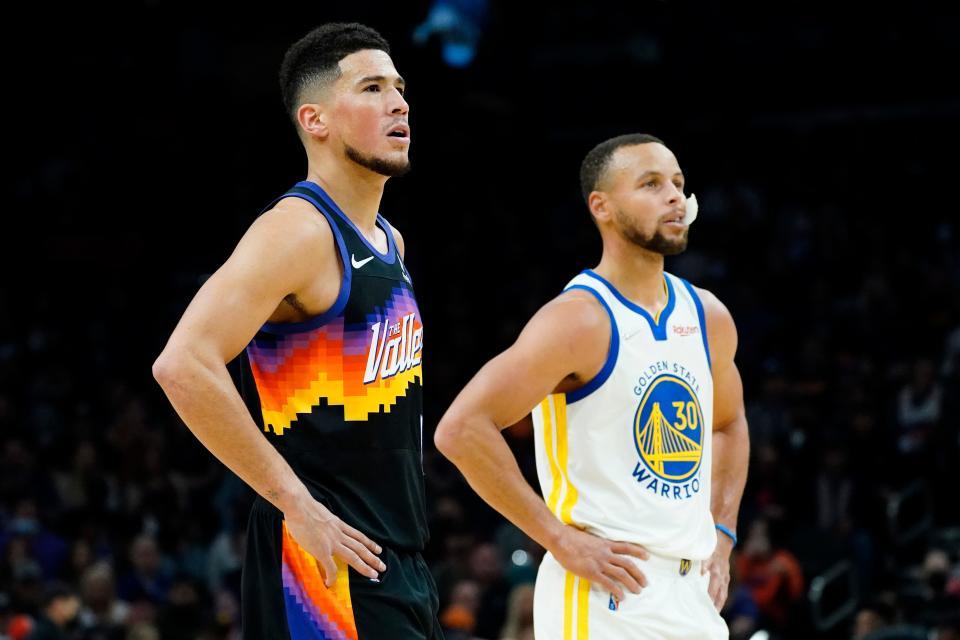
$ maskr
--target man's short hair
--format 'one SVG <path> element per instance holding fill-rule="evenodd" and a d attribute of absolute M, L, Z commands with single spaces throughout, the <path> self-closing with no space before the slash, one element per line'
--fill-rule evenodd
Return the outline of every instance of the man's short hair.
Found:
<path fill-rule="evenodd" d="M 662 140 L 648 134 L 626 134 L 609 139 L 595 146 L 585 157 L 580 167 L 580 184 L 583 197 L 586 203 L 591 192 L 595 191 L 602 180 L 614 153 L 621 147 L 649 143 L 656 143 L 663 144 Z"/>
<path fill-rule="evenodd" d="M 315 28 L 289 47 L 285 54 L 279 73 L 279 79 L 285 109 L 296 125 L 297 113 L 304 90 L 309 87 L 323 87 L 340 77 L 339 61 L 347 56 L 358 51 L 370 49 L 381 50 L 390 55 L 389 43 L 375 30 L 359 23 L 329 23 Z"/>

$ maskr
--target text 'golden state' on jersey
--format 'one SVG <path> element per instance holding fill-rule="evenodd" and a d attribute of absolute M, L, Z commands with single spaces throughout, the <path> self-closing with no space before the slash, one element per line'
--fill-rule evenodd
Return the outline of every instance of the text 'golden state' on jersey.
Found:
<path fill-rule="evenodd" d="M 611 323 L 611 340 L 606 362 L 597 376 L 575 392 L 549 395 L 533 413 L 538 474 L 544 498 L 556 517 L 608 539 L 636 542 L 658 555 L 696 560 L 709 557 L 717 541 L 710 508 L 713 387 L 703 307 L 692 285 L 673 275 L 664 273 L 667 304 L 656 317 L 623 296 L 613 285 L 589 269 L 576 276 L 565 289 L 586 289 L 605 308 Z"/>

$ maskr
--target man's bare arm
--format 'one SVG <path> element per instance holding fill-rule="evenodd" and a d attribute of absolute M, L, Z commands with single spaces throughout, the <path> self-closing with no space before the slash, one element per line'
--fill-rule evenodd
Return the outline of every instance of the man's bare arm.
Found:
<path fill-rule="evenodd" d="M 746 481 L 749 456 L 749 437 L 746 419 L 741 378 L 734 360 L 738 341 L 736 328 L 732 316 L 723 304 L 709 292 L 700 290 L 705 312 L 714 384 L 714 403 L 711 510 L 715 522 L 735 532 L 740 503 Z M 719 532 L 717 548 L 707 568 L 711 571 L 710 594 L 719 611 L 726 599 L 729 580 L 729 556 L 734 542 L 725 534 Z"/>
<path fill-rule="evenodd" d="M 489 504 L 553 554 L 565 568 L 598 584 L 620 598 L 624 595 L 621 585 L 636 593 L 647 582 L 635 563 L 621 554 L 645 558 L 647 552 L 637 545 L 604 540 L 561 523 L 524 479 L 515 459 L 500 430 L 518 422 L 572 374 L 595 374 L 601 367 L 609 348 L 611 327 L 607 314 L 588 292 L 572 291 L 564 294 L 544 307 L 534 316 L 513 345 L 484 366 L 457 397 L 439 424 L 435 436 L 436 445 L 462 472 L 473 489 Z"/>
<path fill-rule="evenodd" d="M 210 452 L 283 513 L 293 537 L 320 562 L 329 585 L 337 573 L 331 555 L 339 556 L 367 576 L 375 578 L 382 564 L 371 551 L 379 552 L 379 547 L 318 504 L 272 445 L 262 436 L 227 372 L 226 364 L 237 356 L 287 295 L 300 292 L 314 280 L 334 250 L 332 231 L 316 214 L 295 203 L 284 202 L 258 219 L 250 228 L 228 260 L 200 289 L 181 319 L 153 367 L 154 375 L 183 421 Z"/>

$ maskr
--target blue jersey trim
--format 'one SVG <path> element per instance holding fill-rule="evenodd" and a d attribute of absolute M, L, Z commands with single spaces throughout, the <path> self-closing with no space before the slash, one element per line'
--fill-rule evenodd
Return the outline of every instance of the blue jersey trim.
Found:
<path fill-rule="evenodd" d="M 667 304 L 660 314 L 659 325 L 646 310 L 627 299 L 608 281 L 590 269 L 581 272 L 603 283 L 607 288 L 624 306 L 645 318 L 649 325 L 656 341 L 663 341 L 667 339 L 667 322 L 674 308 L 676 296 L 670 278 L 664 275 L 668 296 Z"/>
<path fill-rule="evenodd" d="M 618 359 L 619 349 L 619 332 L 614 315 L 608 304 L 598 292 L 588 286 L 577 284 L 569 287 L 564 291 L 576 289 L 588 291 L 597 299 L 607 312 L 611 325 L 611 336 L 608 354 L 602 369 L 589 381 L 583 386 L 566 394 L 568 404 L 576 402 L 588 396 L 602 385 L 610 376 Z"/>
<path fill-rule="evenodd" d="M 392 232 L 383 217 L 378 212 L 377 219 L 387 238 L 388 246 L 386 254 L 382 253 L 374 247 L 351 219 L 344 213 L 330 196 L 318 184 L 308 181 L 301 181 L 294 186 L 307 189 L 313 193 L 353 229 L 359 238 L 378 259 L 388 264 L 393 264 L 396 260 L 396 247 Z"/>
<path fill-rule="evenodd" d="M 392 227 L 387 220 L 378 214 L 378 219 L 383 223 L 384 227 L 393 241 L 398 262 L 402 273 L 411 287 L 413 285 L 411 276 L 406 266 L 403 258 L 400 254 L 399 248 L 396 244 L 395 237 L 395 233 Z"/>
<path fill-rule="evenodd" d="M 343 274 L 338 295 L 332 307 L 323 313 L 301 322 L 287 323 L 274 323 L 268 322 L 263 325 L 261 330 L 267 333 L 280 335 L 298 333 L 317 329 L 340 315 L 346 306 L 350 294 L 352 283 L 352 269 L 345 242 L 339 229 L 329 213 L 317 202 L 304 194 L 291 193 L 286 197 L 297 197 L 311 203 L 327 221 L 334 235 L 343 267 Z"/>
<path fill-rule="evenodd" d="M 712 363 L 708 340 L 704 309 L 701 301 L 699 297 L 696 293 L 692 285 L 687 281 L 681 278 L 682 282 L 691 296 L 695 304 L 701 328 L 701 333 L 709 369 L 712 371 Z"/>

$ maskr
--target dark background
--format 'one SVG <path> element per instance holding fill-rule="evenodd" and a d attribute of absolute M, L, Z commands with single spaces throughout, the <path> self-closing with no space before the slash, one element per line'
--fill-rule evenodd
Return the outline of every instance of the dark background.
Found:
<path fill-rule="evenodd" d="M 716 293 L 736 318 L 753 450 L 749 484 L 742 504 L 735 574 L 741 580 L 726 614 L 744 639 L 760 628 L 777 637 L 847 637 L 865 630 L 869 619 L 955 634 L 960 599 L 957 402 L 960 372 L 960 243 L 954 194 L 960 91 L 956 81 L 960 20 L 920 4 L 851 13 L 805 3 L 763 10 L 679 2 L 526 4 L 494 2 L 486 8 L 475 60 L 464 69 L 445 64 L 438 36 L 419 46 L 410 37 L 432 8 L 429 2 L 383 4 L 358 0 L 337 8 L 301 5 L 193 10 L 168 2 L 146 2 L 102 13 L 42 8 L 7 26 L 5 86 L 7 173 L 0 284 L 0 585 L 3 621 L 37 613 L 39 593 L 56 578 L 81 591 L 87 609 L 71 633 L 83 638 L 225 638 L 235 628 L 236 552 L 250 495 L 188 434 L 151 378 L 150 365 L 201 281 L 221 264 L 260 209 L 305 174 L 305 157 L 281 106 L 276 75 L 285 48 L 317 23 L 355 19 L 379 29 L 392 44 L 395 64 L 409 85 L 413 172 L 388 184 L 381 210 L 402 232 L 427 332 L 426 425 L 431 431 L 456 393 L 482 364 L 510 343 L 527 319 L 579 270 L 597 264 L 601 246 L 578 192 L 578 165 L 592 145 L 622 132 L 652 132 L 673 149 L 702 208 L 686 254 L 668 260 L 668 270 Z M 427 554 L 440 585 L 448 637 L 499 638 L 514 587 L 531 579 L 540 552 L 481 503 L 428 442 L 427 467 L 434 536 Z M 109 624 L 91 610 L 90 573 L 100 572 L 129 607 Z M 819 606 L 808 599 L 816 577 L 837 566 L 840 577 Z M 532 441 L 522 432 L 508 435 L 526 472 L 532 473 Z M 135 538 L 149 558 L 130 559 Z"/>

